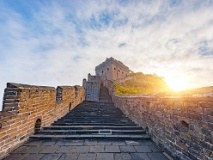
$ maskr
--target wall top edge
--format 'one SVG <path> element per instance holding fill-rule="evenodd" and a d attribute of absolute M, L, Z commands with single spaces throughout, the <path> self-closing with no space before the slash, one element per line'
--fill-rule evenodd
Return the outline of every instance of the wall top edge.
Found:
<path fill-rule="evenodd" d="M 7 88 L 16 89 L 21 89 L 19 90 L 24 89 L 35 89 L 50 90 L 55 90 L 55 87 L 47 86 L 40 86 L 25 84 L 18 83 L 14 83 L 8 82 L 7 84 Z M 79 89 L 83 87 L 81 86 L 57 86 L 58 88 L 65 89 Z"/>
<path fill-rule="evenodd" d="M 127 69 L 125 70 L 129 71 L 129 67 L 128 67 L 122 63 L 122 62 L 117 60 L 112 57 L 110 58 L 108 58 L 103 62 L 97 66 L 96 65 L 95 70 L 99 70 L 98 69 L 106 66 L 111 63 L 117 64 L 118 65 L 124 69 Z"/>
<path fill-rule="evenodd" d="M 75 89 L 75 87 L 73 86 L 59 86 L 56 88 L 59 88 L 63 90 L 64 89 Z"/>
<path fill-rule="evenodd" d="M 9 82 L 8 84 L 7 82 L 7 88 L 11 88 L 24 89 L 35 89 L 50 90 L 55 90 L 55 88 L 54 87 L 46 86 L 40 86 L 32 85 L 17 83 L 13 83 Z"/>
<path fill-rule="evenodd" d="M 130 99 L 152 99 L 165 100 L 169 100 L 167 101 L 172 100 L 186 100 L 199 101 L 203 100 L 206 101 L 213 102 L 213 97 L 167 97 L 151 96 L 133 96 L 135 95 L 127 96 L 122 96 L 114 94 L 115 97 Z"/>

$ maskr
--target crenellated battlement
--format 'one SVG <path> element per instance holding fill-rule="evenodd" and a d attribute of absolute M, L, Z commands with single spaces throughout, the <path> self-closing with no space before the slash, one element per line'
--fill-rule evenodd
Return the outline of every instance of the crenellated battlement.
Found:
<path fill-rule="evenodd" d="M 126 77 L 127 76 L 131 73 L 130 72 L 129 68 L 120 61 L 117 60 L 111 57 L 112 58 L 107 58 L 104 62 L 95 67 L 96 75 L 100 76 L 102 80 L 103 79 L 114 80 Z"/>
<path fill-rule="evenodd" d="M 40 86 L 12 83 L 7 83 L 7 87 L 4 92 L 3 109 L 0 113 L 0 157 L 3 156 L 27 140 L 29 136 L 33 134 L 39 129 L 43 127 L 48 126 L 56 120 L 63 116 L 84 100 L 84 88 L 76 86 L 58 86 L 56 90 L 54 87 Z"/>

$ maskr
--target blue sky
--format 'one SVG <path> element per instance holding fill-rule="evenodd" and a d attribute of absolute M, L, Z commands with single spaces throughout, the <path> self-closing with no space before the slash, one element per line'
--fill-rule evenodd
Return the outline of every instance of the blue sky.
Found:
<path fill-rule="evenodd" d="M 141 71 L 145 73 L 155 73 L 164 77 L 167 82 L 172 86 L 176 83 L 180 88 L 189 88 L 213 85 L 213 1 L 211 0 L 158 0 L 71 0 L 56 1 L 52 0 L 0 0 L 0 94 L 1 100 L 3 96 L 3 92 L 7 82 L 14 82 L 49 86 L 81 84 L 82 80 L 89 72 L 94 74 L 94 67 L 109 57 L 113 57 L 123 62 L 134 71 Z"/>

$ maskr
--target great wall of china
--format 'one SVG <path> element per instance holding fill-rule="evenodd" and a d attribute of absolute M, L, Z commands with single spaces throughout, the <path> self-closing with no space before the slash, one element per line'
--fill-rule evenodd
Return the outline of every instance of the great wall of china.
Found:
<path fill-rule="evenodd" d="M 8 83 L 4 92 L 3 105 L 3 109 L 0 113 L 0 159 L 24 143 L 35 133 L 39 132 L 42 128 L 50 126 L 53 122 L 59 119 L 75 108 L 79 104 L 81 104 L 84 100 L 96 102 L 100 101 L 100 91 L 102 87 L 107 88 L 113 103 L 118 108 L 129 118 L 137 124 L 145 129 L 147 134 L 154 142 L 174 159 L 181 160 L 213 160 L 213 98 L 209 97 L 195 98 L 191 97 L 177 98 L 170 98 L 150 96 L 119 96 L 114 94 L 114 88 L 113 81 L 128 77 L 130 70 L 122 63 L 112 58 L 110 58 L 96 67 L 96 75 L 88 74 L 88 79 L 83 79 L 83 87 L 60 86 L 56 88 L 50 87 L 36 86 L 12 83 Z"/>

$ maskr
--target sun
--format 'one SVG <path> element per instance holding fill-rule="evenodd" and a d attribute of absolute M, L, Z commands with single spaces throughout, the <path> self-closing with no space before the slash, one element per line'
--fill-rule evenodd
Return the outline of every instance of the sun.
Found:
<path fill-rule="evenodd" d="M 167 83 L 171 88 L 172 89 L 175 91 L 180 91 L 188 89 L 189 87 L 186 81 L 183 77 L 169 77 L 165 78 L 165 79 Z"/>

